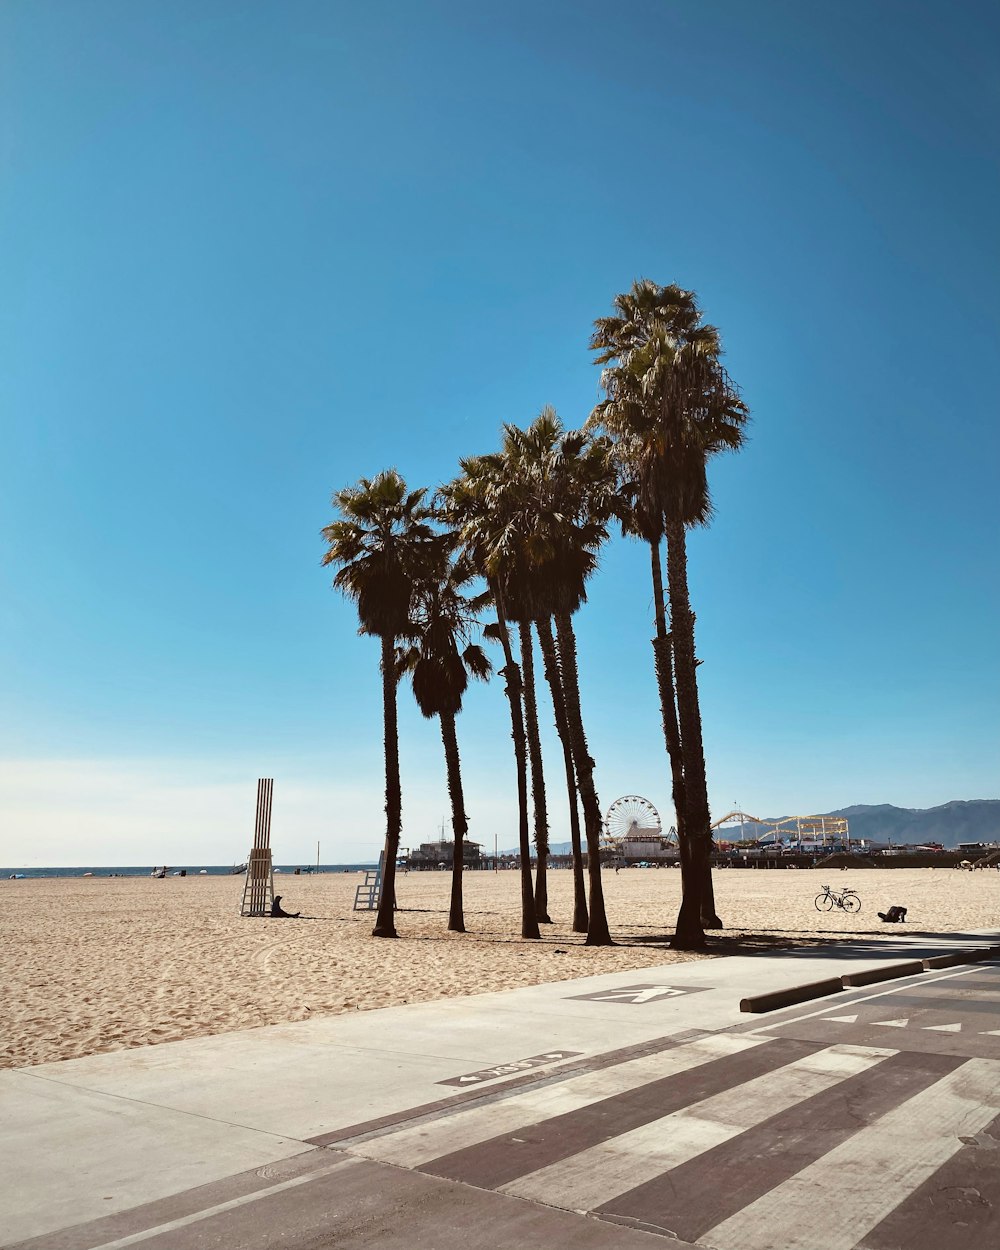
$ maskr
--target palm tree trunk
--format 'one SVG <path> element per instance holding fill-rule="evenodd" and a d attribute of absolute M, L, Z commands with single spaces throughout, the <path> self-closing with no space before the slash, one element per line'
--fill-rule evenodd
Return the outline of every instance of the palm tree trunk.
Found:
<path fill-rule="evenodd" d="M 506 621 L 500 606 L 501 599 L 496 595 L 500 639 L 505 659 L 505 666 L 500 673 L 505 679 L 505 690 L 510 708 L 517 775 L 522 926 L 521 934 L 524 939 L 539 939 L 540 933 L 535 913 L 531 874 L 527 789 L 527 750 L 523 718 L 521 674 L 514 660 Z"/>
<path fill-rule="evenodd" d="M 562 678 L 559 668 L 551 618 L 546 617 L 536 622 L 545 675 L 551 693 L 556 729 L 562 746 L 569 808 L 574 889 L 573 932 L 586 933 L 588 929 L 588 914 L 584 876 L 576 777 L 574 768 L 571 737 L 567 718 Z"/>
<path fill-rule="evenodd" d="M 439 716 L 442 740 L 445 754 L 448 787 L 451 804 L 453 833 L 453 862 L 450 906 L 448 931 L 465 932 L 463 896 L 464 840 L 468 830 L 468 823 L 465 811 L 459 752 L 456 729 L 455 714 L 442 712 Z"/>
<path fill-rule="evenodd" d="M 661 716 L 665 742 L 671 769 L 672 793 L 679 844 L 685 835 L 685 794 L 682 750 L 675 697 L 673 666 L 672 644 L 666 625 L 659 539 L 650 542 L 651 566 L 656 624 L 656 636 L 652 643 L 654 654 L 654 662 L 661 707 Z"/>
<path fill-rule="evenodd" d="M 692 845 L 687 833 L 687 820 L 683 754 L 675 693 L 672 636 L 667 633 L 659 543 L 650 543 L 656 622 L 656 636 L 653 641 L 654 659 L 659 692 L 665 741 L 671 768 L 672 788 L 681 865 L 682 901 L 671 945 L 677 949 L 702 949 L 705 945 L 705 937 L 701 919 L 704 881 L 692 864 Z"/>
<path fill-rule="evenodd" d="M 705 870 L 698 857 L 697 840 L 688 835 L 680 843 L 682 899 L 675 927 L 675 934 L 670 944 L 671 948 L 685 951 L 702 950 L 707 944 L 701 917 Z"/>
<path fill-rule="evenodd" d="M 603 822 L 593 776 L 594 762 L 589 753 L 580 706 L 575 634 L 569 614 L 560 613 L 555 616 L 558 642 L 560 667 L 563 675 L 567 716 L 572 736 L 574 761 L 584 809 L 590 894 L 589 903 L 589 922 L 586 945 L 612 945 L 605 909 L 600 854 L 600 836 Z"/>
<path fill-rule="evenodd" d="M 394 924 L 395 896 L 395 873 L 401 827 L 401 788 L 400 781 L 396 693 L 397 685 L 394 651 L 394 638 L 384 634 L 381 639 L 381 661 L 383 692 L 386 813 L 387 822 L 381 889 L 373 937 L 394 938 L 398 936 Z"/>
<path fill-rule="evenodd" d="M 547 805 L 537 712 L 531 627 L 529 621 L 521 621 L 518 626 L 524 686 L 523 687 L 526 729 L 529 755 L 536 855 L 535 889 L 534 894 L 536 919 L 540 923 L 552 924 L 547 908 L 547 885 L 546 872 L 548 852 L 548 834 Z"/>
<path fill-rule="evenodd" d="M 698 926 L 694 927 L 690 914 L 685 917 L 683 902 L 674 941 L 679 949 L 689 949 L 685 943 L 693 939 L 704 942 L 704 927 L 722 927 L 722 922 L 715 914 L 711 874 L 711 828 L 697 683 L 694 631 L 695 614 L 691 611 L 687 580 L 686 535 L 682 522 L 668 522 L 666 526 L 668 579 L 678 711 L 684 767 L 687 839 L 690 845 L 689 868 L 697 888 Z M 682 934 L 681 917 L 685 920 Z"/>

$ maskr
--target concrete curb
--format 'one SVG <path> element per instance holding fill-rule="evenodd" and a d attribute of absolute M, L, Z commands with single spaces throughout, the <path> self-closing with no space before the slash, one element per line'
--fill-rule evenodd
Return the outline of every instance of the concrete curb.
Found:
<path fill-rule="evenodd" d="M 923 973 L 925 969 L 922 960 L 914 960 L 859 972 L 844 974 L 840 979 L 844 989 L 864 986 L 898 978 Z"/>
<path fill-rule="evenodd" d="M 1000 944 L 988 947 L 974 948 L 885 966 L 818 981 L 741 999 L 740 1012 L 764 1013 L 840 992 L 849 988 L 856 988 L 943 968 L 954 967 L 1000 957 Z"/>
<path fill-rule="evenodd" d="M 968 952 L 962 952 L 929 957 L 922 960 L 923 969 L 927 971 L 950 968 L 966 963 L 972 962 L 972 955 Z"/>
<path fill-rule="evenodd" d="M 741 1012 L 761 1013 L 807 1001 L 841 991 L 842 987 L 840 978 L 835 977 L 750 997 L 742 999 L 740 1003 Z"/>

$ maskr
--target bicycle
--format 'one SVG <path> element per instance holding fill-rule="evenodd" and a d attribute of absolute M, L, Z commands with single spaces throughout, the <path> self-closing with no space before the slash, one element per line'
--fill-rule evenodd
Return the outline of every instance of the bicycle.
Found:
<path fill-rule="evenodd" d="M 854 890 L 848 889 L 839 892 L 831 890 L 828 885 L 823 887 L 823 892 L 817 895 L 814 902 L 817 911 L 829 911 L 836 907 L 851 913 L 858 913 L 861 909 L 861 901 Z"/>

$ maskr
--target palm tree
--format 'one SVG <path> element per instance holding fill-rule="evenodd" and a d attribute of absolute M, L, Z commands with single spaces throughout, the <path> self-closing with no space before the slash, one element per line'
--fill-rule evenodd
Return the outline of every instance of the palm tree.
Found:
<path fill-rule="evenodd" d="M 502 472 L 498 456 L 467 457 L 460 461 L 461 475 L 438 489 L 439 515 L 451 528 L 471 565 L 487 584 L 487 597 L 497 613 L 496 623 L 484 630 L 485 635 L 499 641 L 504 653 L 504 667 L 498 671 L 504 678 L 510 713 L 516 768 L 522 923 L 521 934 L 526 939 L 540 939 L 531 875 L 527 788 L 527 751 L 521 671 L 515 661 L 510 640 L 506 572 L 515 556 L 516 538 L 511 519 L 496 504 L 492 487 Z"/>
<path fill-rule="evenodd" d="M 643 279 L 614 300 L 617 315 L 597 320 L 591 342 L 598 363 L 605 366 L 601 381 L 607 397 L 596 407 L 590 421 L 620 438 L 623 459 L 631 465 L 636 494 L 645 515 L 660 518 L 667 543 L 667 578 L 671 617 L 670 635 L 683 767 L 684 836 L 681 842 L 684 894 L 673 945 L 684 950 L 704 946 L 704 926 L 717 927 L 710 873 L 711 831 L 697 682 L 694 627 L 687 582 L 686 529 L 707 523 L 712 513 L 705 466 L 713 453 L 742 446 L 748 411 L 720 361 L 721 343 L 717 328 L 704 324 L 695 296 L 675 285 L 662 287 Z"/>
<path fill-rule="evenodd" d="M 434 559 L 440 540 L 427 523 L 432 513 L 424 503 L 425 490 L 409 491 L 403 479 L 393 468 L 335 493 L 332 500 L 341 517 L 321 531 L 329 545 L 321 564 L 339 566 L 333 584 L 356 603 L 360 622 L 359 633 L 380 638 L 383 695 L 386 814 L 387 819 L 382 886 L 373 936 L 397 937 L 394 922 L 395 891 L 394 882 L 401 827 L 401 810 L 396 693 L 398 680 L 394 643 L 408 630 L 414 585 Z"/>
<path fill-rule="evenodd" d="M 544 435 L 535 423 L 527 432 L 512 424 L 504 424 L 501 450 L 493 464 L 498 470 L 491 487 L 494 501 L 503 499 L 504 507 L 518 516 L 522 540 L 513 562 L 505 571 L 508 588 L 507 601 L 510 614 L 518 622 L 526 731 L 530 769 L 536 862 L 534 893 L 536 917 L 539 923 L 552 923 L 548 912 L 547 867 L 549 852 L 549 828 L 543 759 L 539 728 L 533 650 L 532 625 L 539 615 L 531 549 L 523 542 L 529 532 L 523 526 L 532 510 L 532 483 L 536 465 L 545 452 Z M 549 666 L 544 664 L 545 674 L 549 679 Z M 575 806 L 575 782 L 572 799 Z"/>
<path fill-rule="evenodd" d="M 482 648 L 469 642 L 476 615 L 463 590 L 474 574 L 467 564 L 454 562 L 447 550 L 447 540 L 443 540 L 441 565 L 417 582 L 410 622 L 406 632 L 409 645 L 399 653 L 399 668 L 411 675 L 414 697 L 425 718 L 438 717 L 444 749 L 454 837 L 452 882 L 448 930 L 465 933 L 462 881 L 464 861 L 464 841 L 469 826 L 465 810 L 456 724 L 470 676 L 486 681 L 492 668 Z"/>
<path fill-rule="evenodd" d="M 564 435 L 559 427 L 561 438 L 549 462 L 549 482 L 552 500 L 549 529 L 550 559 L 539 563 L 539 578 L 551 593 L 550 605 L 558 639 L 558 660 L 574 762 L 584 810 L 590 910 L 586 941 L 588 945 L 612 945 L 606 914 L 601 873 L 600 840 L 603 823 L 594 777 L 594 762 L 590 754 L 581 710 L 576 639 L 571 617 L 586 600 L 586 582 L 597 568 L 597 552 L 606 539 L 613 483 L 606 444 L 576 432 Z"/>
<path fill-rule="evenodd" d="M 607 536 L 605 524 L 613 477 L 608 471 L 607 447 L 580 434 L 566 434 L 555 412 L 547 407 L 526 431 L 505 425 L 505 457 L 509 472 L 504 488 L 523 549 L 522 595 L 537 627 L 556 712 L 557 729 L 565 733 L 573 768 L 567 767 L 567 783 L 574 774 L 584 808 L 590 894 L 587 934 L 588 945 L 611 944 L 603 896 L 600 860 L 601 813 L 580 706 L 575 637 L 571 616 L 586 599 L 585 583 L 596 567 L 598 549 Z M 558 646 L 554 645 L 551 628 L 553 620 Z M 571 813 L 577 797 L 571 793 Z M 583 908 L 574 906 L 576 918 Z"/>

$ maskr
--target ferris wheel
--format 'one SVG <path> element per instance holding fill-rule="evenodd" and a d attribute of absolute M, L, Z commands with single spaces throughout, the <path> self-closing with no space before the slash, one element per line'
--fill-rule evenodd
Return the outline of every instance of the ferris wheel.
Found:
<path fill-rule="evenodd" d="M 614 800 L 606 814 L 604 824 L 604 841 L 609 844 L 617 844 L 633 835 L 660 835 L 662 831 L 662 824 L 658 813 L 653 804 L 643 797 L 635 795 L 627 795 Z"/>

